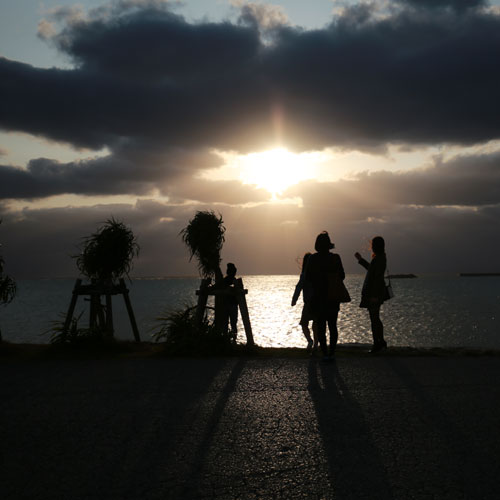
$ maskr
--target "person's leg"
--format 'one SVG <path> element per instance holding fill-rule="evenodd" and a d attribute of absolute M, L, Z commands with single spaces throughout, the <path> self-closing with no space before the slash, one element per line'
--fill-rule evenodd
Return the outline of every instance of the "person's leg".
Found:
<path fill-rule="evenodd" d="M 322 318 L 318 318 L 316 321 L 315 319 L 318 338 L 321 348 L 322 352 L 325 357 L 328 355 L 326 337 L 326 319 Z"/>
<path fill-rule="evenodd" d="M 308 325 L 304 324 L 300 326 L 302 326 L 302 330 L 307 341 L 307 345 L 306 348 L 308 352 L 312 350 L 313 344 L 313 342 L 311 338 L 310 331 Z"/>
<path fill-rule="evenodd" d="M 222 308 L 223 320 L 222 326 L 224 335 L 225 334 L 227 334 L 229 330 L 229 326 L 230 316 L 229 312 L 228 305 L 224 300 L 220 300 L 221 308 Z"/>
<path fill-rule="evenodd" d="M 377 307 L 369 308 L 369 312 L 371 324 L 372 333 L 374 344 L 374 346 L 386 346 L 386 343 L 384 339 L 384 335 L 383 324 L 380 318 L 380 306 Z"/>
<path fill-rule="evenodd" d="M 304 336 L 308 342 L 312 342 L 312 340 L 309 327 L 307 323 L 301 323 L 301 326 Z"/>
<path fill-rule="evenodd" d="M 334 355 L 338 339 L 337 319 L 339 310 L 338 309 L 330 313 L 328 320 L 328 325 L 330 337 L 330 356 Z"/>
<path fill-rule="evenodd" d="M 308 343 L 307 349 L 308 348 L 309 350 L 312 346 L 312 341 L 309 328 L 310 314 L 309 308 L 308 308 L 306 304 L 304 304 L 302 311 L 300 323 L 303 333 Z"/>
<path fill-rule="evenodd" d="M 229 313 L 229 317 L 231 326 L 231 329 L 233 333 L 237 333 L 237 329 L 238 311 L 238 305 L 236 304 L 231 304 Z"/>
<path fill-rule="evenodd" d="M 313 349 L 315 349 L 317 348 L 319 343 L 318 339 L 317 328 L 317 324 L 315 320 L 314 319 L 312 323 L 313 341 Z"/>

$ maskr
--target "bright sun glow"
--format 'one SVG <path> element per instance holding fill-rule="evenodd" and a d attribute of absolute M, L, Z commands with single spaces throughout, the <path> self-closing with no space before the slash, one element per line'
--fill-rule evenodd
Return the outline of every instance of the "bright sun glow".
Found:
<path fill-rule="evenodd" d="M 243 182 L 247 184 L 254 184 L 258 187 L 263 188 L 270 192 L 274 197 L 278 194 L 282 193 L 287 188 L 303 180 L 314 177 L 314 173 L 315 169 L 308 160 L 307 155 L 298 155 L 290 152 L 285 149 L 280 148 L 264 152 L 248 154 L 241 159 L 241 172 L 240 177 Z"/>

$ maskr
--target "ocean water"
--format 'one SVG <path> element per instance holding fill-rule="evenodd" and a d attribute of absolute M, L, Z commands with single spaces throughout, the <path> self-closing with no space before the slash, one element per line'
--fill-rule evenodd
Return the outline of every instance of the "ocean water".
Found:
<path fill-rule="evenodd" d="M 500 349 L 500 277 L 479 277 L 429 276 L 393 280 L 395 297 L 383 305 L 381 315 L 385 328 L 385 337 L 391 345 L 419 347 L 467 347 Z M 255 342 L 259 345 L 273 347 L 305 347 L 305 341 L 299 325 L 302 303 L 301 298 L 295 307 L 291 307 L 291 300 L 298 276 L 243 276 L 244 287 L 248 289 L 247 300 Z M 50 329 L 52 322 L 63 317 L 68 308 L 74 283 L 74 279 L 18 280 L 18 295 L 12 303 L 0 309 L 0 325 L 4 339 L 11 342 L 48 343 L 51 335 L 44 332 Z M 195 292 L 199 285 L 199 278 L 142 278 L 133 280 L 129 285 L 131 302 L 134 309 L 142 340 L 150 341 L 158 317 L 166 311 L 197 303 Z M 338 324 L 340 343 L 370 343 L 371 335 L 367 311 L 358 307 L 363 275 L 347 275 L 346 284 L 354 301 L 341 305 Z M 113 301 L 116 338 L 134 340 L 122 296 L 114 296 Z M 75 314 L 83 313 L 80 321 L 83 326 L 88 319 L 88 302 L 79 296 Z M 244 330 L 240 319 L 238 341 L 245 342 Z"/>

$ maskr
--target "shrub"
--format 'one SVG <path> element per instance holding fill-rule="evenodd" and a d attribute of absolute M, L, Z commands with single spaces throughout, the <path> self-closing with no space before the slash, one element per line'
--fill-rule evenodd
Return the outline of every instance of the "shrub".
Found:
<path fill-rule="evenodd" d="M 0 304 L 6 305 L 10 303 L 14 298 L 17 292 L 17 288 L 16 283 L 10 276 L 4 275 L 1 272 L 2 260 L 0 256 Z"/>
<path fill-rule="evenodd" d="M 64 330 L 65 316 L 62 312 L 60 316 L 62 319 L 53 321 L 50 329 L 42 334 L 50 334 L 50 344 L 61 344 L 66 343 L 76 345 L 93 345 L 101 343 L 104 339 L 101 329 L 97 328 L 78 328 L 78 322 L 83 314 L 83 310 L 78 316 L 72 318 L 68 331 L 64 335 Z"/>
<path fill-rule="evenodd" d="M 11 302 L 14 298 L 17 292 L 17 288 L 15 280 L 9 276 L 4 274 L 4 259 L 0 254 L 0 303 L 5 305 Z M 2 222 L 0 219 L 0 225 Z"/>
<path fill-rule="evenodd" d="M 0 305 L 6 305 L 10 303 L 14 298 L 17 292 L 17 288 L 15 280 L 11 277 L 4 274 L 4 259 L 0 254 Z M 2 333 L 0 328 L 0 343 L 2 340 Z M 0 219 L 0 224 L 2 222 Z"/>
<path fill-rule="evenodd" d="M 157 342 L 163 341 L 168 352 L 172 354 L 181 355 L 204 354 L 222 354 L 231 351 L 234 344 L 230 333 L 217 330 L 211 321 L 205 316 L 200 324 L 197 324 L 196 317 L 196 306 L 186 306 L 184 309 L 172 311 L 167 313 L 161 317 L 157 318 L 158 326 L 157 330 L 152 334 L 153 340 Z"/>

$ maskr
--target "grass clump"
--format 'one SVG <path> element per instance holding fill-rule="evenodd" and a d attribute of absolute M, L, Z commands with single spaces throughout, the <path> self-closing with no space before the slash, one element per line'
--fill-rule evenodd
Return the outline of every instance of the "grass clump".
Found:
<path fill-rule="evenodd" d="M 185 306 L 184 309 L 168 312 L 157 319 L 158 326 L 151 336 L 155 342 L 163 342 L 166 349 L 167 353 L 175 355 L 203 355 L 226 354 L 230 353 L 234 347 L 234 343 L 231 335 L 215 328 L 214 324 L 205 316 L 200 323 L 196 317 L 196 306 Z"/>
<path fill-rule="evenodd" d="M 17 286 L 15 280 L 11 277 L 5 274 L 4 273 L 4 260 L 1 254 L 0 257 L 0 305 L 6 305 L 10 303 L 15 297 L 17 292 Z M 2 334 L 0 328 L 0 343 L 2 340 Z M 2 222 L 0 219 L 0 224 Z"/>
<path fill-rule="evenodd" d="M 17 288 L 16 283 L 14 279 L 8 275 L 4 274 L 4 266 L 5 262 L 2 255 L 0 253 L 0 304 L 5 305 L 9 304 L 15 297 L 17 292 Z M 0 224 L 3 222 L 0 218 Z"/>
<path fill-rule="evenodd" d="M 85 328 L 79 327 L 78 322 L 83 314 L 83 310 L 77 317 L 73 317 L 67 332 L 64 332 L 65 316 L 62 312 L 59 319 L 51 322 L 51 327 L 41 335 L 50 334 L 50 343 L 55 345 L 68 344 L 79 346 L 93 346 L 102 345 L 104 342 L 109 343 L 109 339 L 104 337 L 102 330 L 98 327 L 90 328 Z"/>

